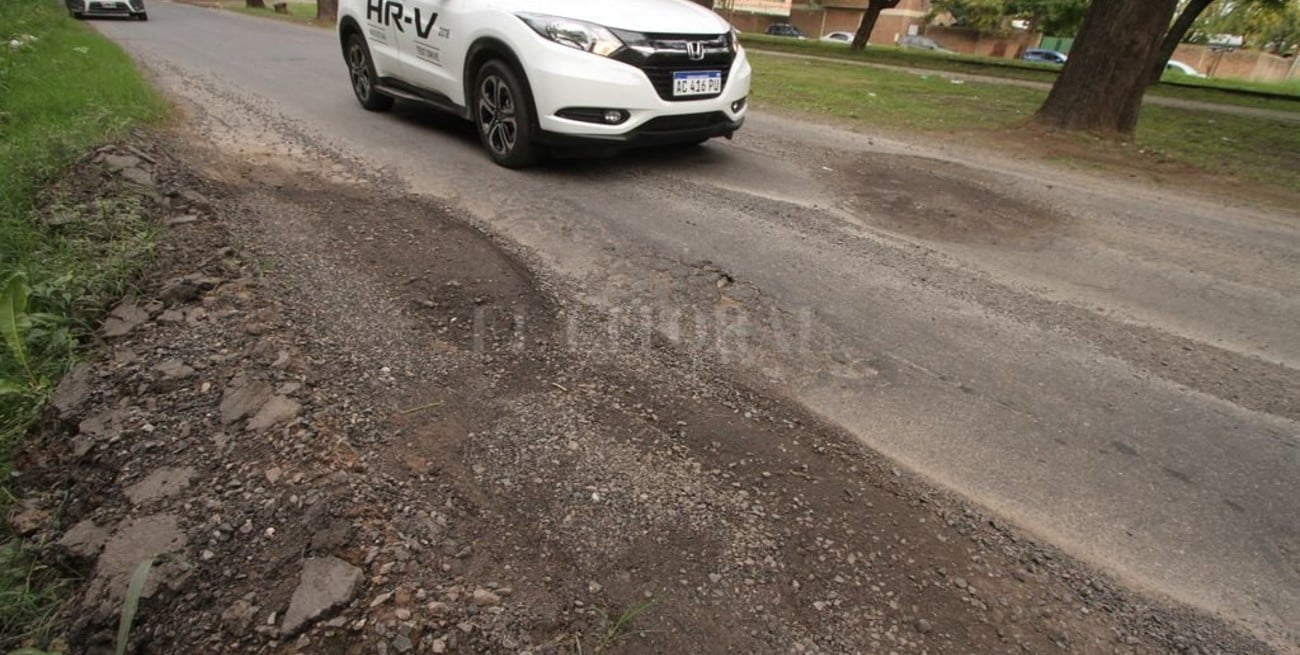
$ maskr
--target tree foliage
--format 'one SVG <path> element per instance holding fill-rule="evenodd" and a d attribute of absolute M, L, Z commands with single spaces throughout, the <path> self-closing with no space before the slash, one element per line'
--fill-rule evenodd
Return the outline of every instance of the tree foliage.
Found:
<path fill-rule="evenodd" d="M 1089 4 L 1089 0 L 936 0 L 932 5 L 932 14 L 947 13 L 954 17 L 956 24 L 987 32 L 1003 32 L 1011 30 L 1013 21 L 1021 20 L 1028 22 L 1031 29 L 1055 36 L 1072 36 L 1077 33 Z"/>
<path fill-rule="evenodd" d="M 1277 52 L 1290 52 L 1300 41 L 1300 0 L 1215 0 L 1199 16 L 1184 36 L 1184 40 L 1195 43 L 1206 43 L 1218 35 L 1235 35 L 1243 37 L 1247 45 Z"/>
<path fill-rule="evenodd" d="M 1284 54 L 1293 48 L 1300 37 L 1300 0 L 1180 0 L 1176 19 L 1166 34 L 1157 55 L 1151 65 L 1151 82 L 1159 81 L 1178 45 L 1183 42 L 1209 43 L 1218 35 L 1243 36 L 1247 42 Z"/>

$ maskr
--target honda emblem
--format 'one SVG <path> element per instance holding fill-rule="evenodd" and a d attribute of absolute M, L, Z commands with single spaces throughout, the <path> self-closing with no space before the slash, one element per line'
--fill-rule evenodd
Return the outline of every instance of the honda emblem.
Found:
<path fill-rule="evenodd" d="M 704 42 L 698 41 L 688 42 L 686 43 L 687 49 L 687 53 L 690 60 L 695 61 L 700 61 L 704 59 L 705 53 L 705 46 Z"/>

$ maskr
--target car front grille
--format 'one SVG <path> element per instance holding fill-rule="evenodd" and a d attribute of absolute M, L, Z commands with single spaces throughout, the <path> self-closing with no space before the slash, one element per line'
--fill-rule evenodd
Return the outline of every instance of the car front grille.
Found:
<path fill-rule="evenodd" d="M 707 62 L 696 62 L 666 63 L 655 65 L 644 65 L 640 67 L 647 76 L 662 99 L 670 101 L 697 100 L 716 98 L 722 94 L 701 95 L 678 98 L 673 96 L 673 73 L 678 72 L 705 71 L 721 70 L 722 79 L 722 89 L 725 91 L 732 63 L 729 56 L 726 61 Z"/>
<path fill-rule="evenodd" d="M 673 73 L 680 72 L 721 71 L 722 89 L 726 90 L 731 68 L 736 56 L 730 35 L 637 34 L 637 45 L 624 51 L 615 58 L 636 67 L 643 71 L 661 98 L 667 101 L 685 101 L 717 98 L 720 94 L 691 96 L 678 98 L 673 96 Z M 698 54 L 703 54 L 702 59 L 692 59 L 689 53 L 694 43 Z"/>

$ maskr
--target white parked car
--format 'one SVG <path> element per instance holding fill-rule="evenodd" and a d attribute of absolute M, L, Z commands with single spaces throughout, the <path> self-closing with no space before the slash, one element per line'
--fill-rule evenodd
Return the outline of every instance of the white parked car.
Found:
<path fill-rule="evenodd" d="M 730 137 L 744 123 L 752 74 L 747 58 L 729 24 L 713 12 L 687 0 L 623 0 L 618 3 L 571 0 L 341 0 L 337 29 L 354 92 L 362 107 L 376 111 L 387 110 L 397 98 L 425 103 L 473 121 L 492 160 L 513 169 L 537 163 L 548 147 L 598 147 L 603 150 L 646 145 L 701 142 L 714 137 Z"/>
<path fill-rule="evenodd" d="M 851 32 L 836 31 L 825 34 L 821 39 L 822 42 L 850 45 L 854 38 L 855 34 Z"/>
<path fill-rule="evenodd" d="M 1165 67 L 1165 72 L 1172 72 L 1199 78 L 1206 78 L 1206 75 L 1201 73 L 1191 66 L 1185 63 L 1175 60 L 1170 60 Z"/>

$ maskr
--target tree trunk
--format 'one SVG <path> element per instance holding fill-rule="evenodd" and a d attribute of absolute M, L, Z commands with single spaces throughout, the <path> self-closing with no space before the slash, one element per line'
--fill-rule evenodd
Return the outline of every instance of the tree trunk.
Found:
<path fill-rule="evenodd" d="M 246 0 L 246 7 L 251 8 L 261 9 L 265 9 L 266 7 L 264 0 Z"/>
<path fill-rule="evenodd" d="M 319 21 L 327 21 L 332 22 L 337 20 L 338 8 L 338 0 L 317 0 L 317 14 L 316 19 Z"/>
<path fill-rule="evenodd" d="M 1108 133 L 1131 133 L 1137 125 L 1143 96 L 1150 80 L 1150 65 L 1173 16 L 1178 0 L 1094 0 L 1087 13 L 1068 61 L 1045 102 L 1036 115 L 1037 121 L 1052 127 Z"/>
<path fill-rule="evenodd" d="M 852 50 L 860 51 L 864 49 L 868 41 L 882 11 L 886 9 L 891 9 L 897 6 L 901 0 L 870 0 L 851 45 Z"/>
<path fill-rule="evenodd" d="M 1154 61 L 1151 71 L 1150 83 L 1154 84 L 1159 82 L 1169 61 L 1172 57 L 1177 47 L 1186 36 L 1197 19 L 1214 0 L 1190 0 L 1166 35 Z"/>

